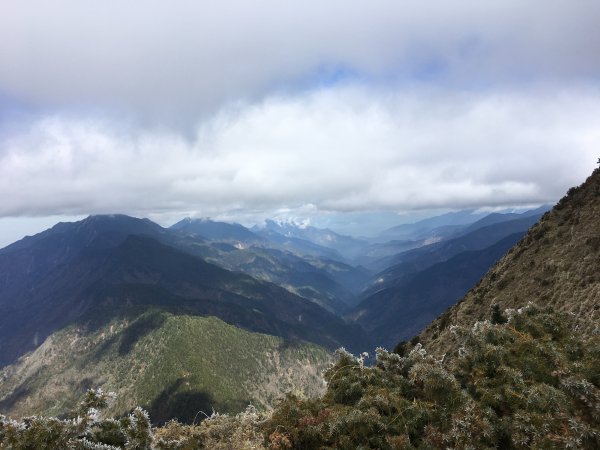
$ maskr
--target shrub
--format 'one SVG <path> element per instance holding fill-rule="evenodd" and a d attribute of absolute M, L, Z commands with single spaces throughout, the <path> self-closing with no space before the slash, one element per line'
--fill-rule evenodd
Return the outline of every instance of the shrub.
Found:
<path fill-rule="evenodd" d="M 19 450 L 55 449 L 90 450 L 147 450 L 236 449 L 272 450 L 337 448 L 344 449 L 506 448 L 568 448 L 587 449 L 600 448 L 600 344 L 598 336 L 585 342 L 572 331 L 567 318 L 548 310 L 543 311 L 531 305 L 516 311 L 492 310 L 492 320 L 475 323 L 471 328 L 453 327 L 453 332 L 463 344 L 453 356 L 439 360 L 427 353 L 420 343 L 403 344 L 402 352 L 392 353 L 377 348 L 375 364 L 368 366 L 366 353 L 357 357 L 343 350 L 337 351 L 338 361 L 324 374 L 329 386 L 321 399 L 305 400 L 289 395 L 269 414 L 259 413 L 253 406 L 235 416 L 214 414 L 198 425 L 184 425 L 173 421 L 153 430 L 146 412 L 138 407 L 126 418 L 102 418 L 102 412 L 114 397 L 100 390 L 88 392 L 78 409 L 67 419 L 31 417 L 16 421 L 0 415 L 0 448 Z M 494 313 L 505 319 L 494 321 Z"/>
<path fill-rule="evenodd" d="M 379 449 L 426 448 L 600 448 L 600 390 L 598 384 L 600 361 L 600 346 L 598 340 L 583 343 L 572 333 L 567 318 L 549 311 L 541 311 L 532 305 L 517 311 L 492 310 L 492 321 L 478 322 L 469 329 L 455 327 L 453 331 L 463 343 L 455 357 L 444 363 L 430 356 L 419 343 L 409 350 L 406 342 L 396 354 L 378 348 L 376 364 L 369 368 L 348 352 L 338 352 L 338 362 L 326 373 L 329 388 L 322 400 L 310 402 L 289 397 L 277 407 L 263 429 L 272 448 L 314 449 L 321 448 L 375 448 Z"/>

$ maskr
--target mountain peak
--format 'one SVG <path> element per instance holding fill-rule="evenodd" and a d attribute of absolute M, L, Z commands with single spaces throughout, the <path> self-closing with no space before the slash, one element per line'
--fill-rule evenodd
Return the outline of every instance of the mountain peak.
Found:
<path fill-rule="evenodd" d="M 116 232 L 126 234 L 151 234 L 163 232 L 163 228 L 159 225 L 146 218 L 138 218 L 122 214 L 102 214 L 98 215 L 91 215 L 81 221 L 70 224 L 74 226 L 78 233 L 85 233 L 85 230 L 94 233 Z"/>
<path fill-rule="evenodd" d="M 293 229 L 306 230 L 307 228 L 311 228 L 311 220 L 307 218 L 306 219 L 302 219 L 286 217 L 276 217 L 271 219 L 267 219 L 262 223 L 258 224 L 257 227 L 263 229 Z"/>
<path fill-rule="evenodd" d="M 139 218 L 119 213 L 113 214 L 100 214 L 90 215 L 78 223 L 90 224 L 113 223 L 142 223 L 158 225 L 146 218 Z"/>

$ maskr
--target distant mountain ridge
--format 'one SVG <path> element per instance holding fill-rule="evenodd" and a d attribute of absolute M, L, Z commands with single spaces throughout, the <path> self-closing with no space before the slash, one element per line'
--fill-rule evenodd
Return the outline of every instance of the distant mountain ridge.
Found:
<path fill-rule="evenodd" d="M 292 221 L 284 221 L 266 220 L 262 226 L 256 226 L 251 229 L 260 234 L 271 236 L 275 233 L 290 239 L 299 239 L 307 241 L 319 246 L 333 250 L 347 260 L 351 260 L 355 256 L 365 249 L 368 245 L 367 241 L 339 234 L 329 229 L 322 229 L 311 226 L 306 223 L 296 223 Z"/>
<path fill-rule="evenodd" d="M 379 234 L 379 238 L 387 240 L 398 239 L 410 239 L 429 232 L 437 228 L 444 227 L 456 227 L 470 224 L 486 216 L 489 213 L 479 212 L 471 209 L 454 212 L 451 212 L 417 221 L 418 222 L 398 225 L 383 231 Z"/>
<path fill-rule="evenodd" d="M 372 337 L 376 345 L 391 349 L 400 341 L 408 340 L 416 335 L 440 314 L 459 299 L 484 275 L 488 268 L 492 265 L 523 237 L 524 232 L 512 234 L 484 249 L 463 251 L 442 262 L 436 263 L 403 279 L 390 287 L 386 287 L 377 291 L 358 304 L 350 314 Z"/>
<path fill-rule="evenodd" d="M 500 257 L 512 247 L 541 216 L 539 210 L 523 215 L 510 215 L 506 221 L 494 217 L 489 221 L 480 220 L 480 227 L 453 239 L 448 238 L 439 242 L 406 251 L 388 259 L 397 263 L 374 276 L 361 295 L 361 301 L 347 316 L 361 325 L 378 345 L 392 349 L 398 341 L 409 339 L 419 332 L 448 307 L 460 299 L 486 272 Z"/>
<path fill-rule="evenodd" d="M 525 232 L 541 218 L 542 214 L 538 213 L 524 217 L 519 217 L 512 220 L 500 221 L 473 229 L 469 232 L 428 245 L 421 246 L 384 259 L 376 266 L 387 267 L 374 277 L 377 279 L 392 279 L 409 275 L 417 271 L 425 269 L 435 263 L 442 262 L 464 251 L 480 250 L 490 246 L 507 236 L 514 233 Z"/>
<path fill-rule="evenodd" d="M 197 234 L 200 237 L 205 238 L 209 240 L 242 242 L 246 244 L 253 243 L 264 243 L 265 239 L 254 233 L 245 227 L 239 224 L 213 221 L 209 219 L 197 219 L 185 218 L 169 227 L 168 229 Z"/>

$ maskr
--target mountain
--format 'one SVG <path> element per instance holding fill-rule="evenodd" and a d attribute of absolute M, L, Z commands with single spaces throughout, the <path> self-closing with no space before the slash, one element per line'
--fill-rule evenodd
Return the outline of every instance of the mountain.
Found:
<path fill-rule="evenodd" d="M 498 213 L 492 213 L 473 223 L 461 230 L 460 234 L 466 234 L 486 226 L 534 216 L 536 217 L 540 217 L 552 208 L 551 205 L 543 205 L 535 209 L 529 210 L 519 213 L 510 212 Z"/>
<path fill-rule="evenodd" d="M 63 256 L 67 257 L 83 247 L 90 244 L 101 235 L 108 245 L 113 244 L 132 234 L 157 237 L 166 235 L 167 231 L 148 219 L 140 219 L 121 214 L 112 214 L 108 215 L 93 215 L 79 222 L 60 222 L 48 230 L 33 236 L 28 236 L 10 245 L 0 249 L 0 254 L 11 254 L 22 249 L 29 249 L 35 246 L 43 251 L 44 247 L 48 248 L 48 253 L 60 247 L 65 251 Z M 102 246 L 102 242 L 98 240 L 95 244 Z M 52 257 L 57 257 L 57 253 L 52 253 Z M 43 264 L 45 261 L 37 261 Z"/>
<path fill-rule="evenodd" d="M 489 225 L 476 228 L 472 231 L 454 238 L 415 248 L 381 260 L 371 266 L 384 269 L 374 277 L 378 285 L 382 280 L 393 280 L 426 268 L 437 262 L 442 262 L 461 252 L 471 250 L 479 250 L 489 246 L 511 234 L 525 231 L 538 221 L 542 214 L 538 213 L 515 219 L 499 222 Z M 373 287 L 377 290 L 377 284 Z"/>
<path fill-rule="evenodd" d="M 445 235 L 461 227 L 472 223 L 484 217 L 487 213 L 479 212 L 472 210 L 461 210 L 463 211 L 451 212 L 428 218 L 412 223 L 398 225 L 383 231 L 378 235 L 377 239 L 379 242 L 393 240 L 412 240 L 421 239 L 425 236 L 430 236 L 428 235 L 438 229 L 438 234 Z"/>
<path fill-rule="evenodd" d="M 302 258 L 292 253 L 271 248 L 263 247 L 250 247 L 241 249 L 231 246 L 227 248 L 221 246 L 218 253 L 206 256 L 206 260 L 228 269 L 245 273 L 257 279 L 272 282 L 296 294 L 313 301 L 332 312 L 339 313 L 345 312 L 357 302 L 358 294 L 370 276 L 370 272 L 337 261 L 321 258 L 306 256 Z"/>
<path fill-rule="evenodd" d="M 270 242 L 271 246 L 282 250 L 290 252 L 302 257 L 307 256 L 327 258 L 341 261 L 346 260 L 340 253 L 333 249 L 319 245 L 309 240 L 292 236 L 286 236 L 276 231 L 265 228 L 252 227 L 252 231 Z"/>
<path fill-rule="evenodd" d="M 421 340 L 432 350 L 439 353 L 450 352 L 454 344 L 450 329 L 452 325 L 464 325 L 471 321 L 488 319 L 492 305 L 498 305 L 499 309 L 521 308 L 532 302 L 569 315 L 576 323 L 577 331 L 582 337 L 595 335 L 599 332 L 600 312 L 600 169 L 596 169 L 580 187 L 570 189 L 565 197 L 533 227 L 519 243 L 509 251 L 463 299 L 433 322 L 421 335 Z"/>
<path fill-rule="evenodd" d="M 311 398 L 322 392 L 324 386 L 320 373 L 332 359 L 324 349 L 314 345 L 289 342 L 277 337 L 245 331 L 215 318 L 171 314 L 155 309 L 130 309 L 127 313 L 103 323 L 92 322 L 86 326 L 70 325 L 52 334 L 32 353 L 0 371 L 0 410 L 15 417 L 34 414 L 61 415 L 74 409 L 88 388 L 102 386 L 105 391 L 117 392 L 118 396 L 109 412 L 114 415 L 126 414 L 138 405 L 143 405 L 151 415 L 154 423 L 163 423 L 173 418 L 189 423 L 199 420 L 215 410 L 222 412 L 239 412 L 250 403 L 263 408 L 268 407 L 290 390 Z"/>
<path fill-rule="evenodd" d="M 321 248 L 325 248 L 330 249 L 345 260 L 352 260 L 364 250 L 370 244 L 364 240 L 342 235 L 328 229 L 322 229 L 311 226 L 305 223 L 298 223 L 291 221 L 284 221 L 266 220 L 262 226 L 255 226 L 253 230 L 267 237 L 272 236 L 279 235 L 289 239 L 299 239 L 303 241 L 307 241 Z"/>
<path fill-rule="evenodd" d="M 356 304 L 358 294 L 371 274 L 365 269 L 357 268 L 334 259 L 318 256 L 320 254 L 330 254 L 331 250 L 323 248 L 314 255 L 289 251 L 282 242 L 290 239 L 276 233 L 275 241 L 259 236 L 240 225 L 215 222 L 204 219 L 200 220 L 185 219 L 170 227 L 168 231 L 175 231 L 177 236 L 171 236 L 167 243 L 184 251 L 232 271 L 242 272 L 260 280 L 271 282 L 280 286 L 295 294 L 313 301 L 331 312 L 341 313 Z M 294 238 L 296 242 L 300 241 L 304 247 L 316 248 L 316 244 Z"/>
<path fill-rule="evenodd" d="M 95 216 L 76 223 L 58 225 L 47 231 L 4 248 L 0 253 L 0 365 L 10 363 L 26 352 L 35 349 L 50 334 L 96 310 L 108 320 L 123 305 L 159 306 L 170 311 L 217 316 L 229 323 L 248 329 L 293 339 L 302 339 L 334 348 L 341 345 L 352 347 L 363 345 L 360 331 L 345 324 L 342 320 L 315 304 L 276 285 L 223 269 L 158 240 L 163 239 L 167 231 L 149 221 L 121 216 Z"/>
<path fill-rule="evenodd" d="M 399 263 L 375 275 L 372 281 L 361 294 L 362 300 L 348 315 L 365 329 L 377 344 L 391 349 L 397 342 L 413 337 L 448 307 L 457 302 L 486 272 L 491 266 L 513 246 L 540 217 L 540 213 L 536 212 L 516 219 L 501 221 L 476 229 L 465 235 L 408 251 L 394 257 Z"/>
<path fill-rule="evenodd" d="M 303 401 L 290 396 L 276 408 L 264 431 L 269 445 L 276 446 L 283 442 L 289 448 L 498 448 L 599 449 L 600 443 L 600 169 L 596 169 L 581 187 L 574 188 L 498 261 L 463 299 L 440 316 L 414 340 L 398 343 L 393 353 L 377 348 L 375 364 L 366 364 L 365 355 L 356 356 L 339 351 L 337 363 L 326 373 L 327 393 L 318 400 Z M 458 260 L 449 275 L 438 287 L 443 290 L 452 288 L 456 276 L 461 276 Z M 454 256 L 468 261 L 490 253 L 485 251 L 468 251 Z M 388 313 L 384 311 L 380 320 L 385 321 Z M 508 237 L 504 247 L 512 245 Z"/>
<path fill-rule="evenodd" d="M 50 236 L 13 246 L 19 264 L 40 270 L 35 255 L 64 264 L 64 270 L 78 270 L 76 279 L 100 272 L 100 277 L 89 293 L 94 300 L 102 299 L 100 307 L 87 309 L 78 319 L 52 333 L 40 346 L 0 372 L 0 409 L 19 416 L 30 411 L 60 415 L 75 404 L 86 387 L 102 384 L 122 394 L 109 412 L 120 415 L 139 402 L 149 410 L 154 422 L 162 424 L 174 415 L 195 423 L 198 413 L 213 407 L 236 410 L 249 401 L 262 406 L 290 388 L 298 395 L 288 395 L 270 412 L 261 414 L 252 409 L 234 416 L 216 414 L 199 425 L 186 426 L 174 422 L 151 430 L 142 410 L 116 419 L 97 419 L 97 411 L 86 409 L 75 419 L 31 417 L 15 421 L 0 415 L 0 446 L 37 448 L 61 441 L 60 447 L 129 448 L 134 437 L 145 444 L 153 438 L 159 448 L 519 448 L 599 448 L 600 350 L 600 168 L 582 185 L 574 189 L 524 235 L 517 232 L 485 248 L 462 251 L 415 273 L 410 282 L 423 276 L 421 290 L 429 283 L 430 298 L 458 287 L 462 277 L 474 276 L 496 256 L 511 248 L 464 298 L 444 313 L 410 343 L 402 342 L 391 352 L 378 348 L 372 365 L 368 353 L 355 356 L 340 349 L 337 362 L 325 372 L 326 392 L 321 398 L 310 398 L 324 387 L 316 373 L 330 360 L 327 352 L 315 345 L 244 330 L 215 318 L 194 315 L 200 296 L 218 292 L 215 304 L 260 307 L 268 289 L 282 289 L 209 264 L 193 285 L 189 277 L 199 268 L 184 261 L 200 259 L 163 240 L 160 228 L 144 235 L 96 234 L 94 239 L 74 239 L 68 232 L 59 243 L 86 243 L 75 250 L 63 248 Z M 35 274 L 27 269 L 22 278 L 32 277 L 39 285 L 59 286 L 52 272 Z M 416 320 L 382 309 L 379 328 L 387 327 L 393 320 Z M 418 303 L 406 292 L 405 315 Z M 2 282 L 11 288 L 23 281 L 4 278 Z M 281 303 L 294 305 L 294 298 L 283 298 Z M 399 303 L 383 299 L 383 307 Z M 98 294 L 96 288 L 107 289 L 108 294 Z M 20 301 L 3 303 L 16 308 Z M 307 383 L 302 391 L 296 383 Z M 134 290 L 146 290 L 140 297 Z"/>
<path fill-rule="evenodd" d="M 207 219 L 196 219 L 186 218 L 171 226 L 169 230 L 175 230 L 185 234 L 197 235 L 199 237 L 210 241 L 227 242 L 231 242 L 239 244 L 248 245 L 260 243 L 264 243 L 266 240 L 252 232 L 240 224 L 232 223 L 218 222 Z"/>
<path fill-rule="evenodd" d="M 0 250 L 0 362 L 1 366 L 0 411 L 18 415 L 35 413 L 62 414 L 71 409 L 90 386 L 115 390 L 124 401 L 115 405 L 114 413 L 124 413 L 135 404 L 144 404 L 159 422 L 175 417 L 191 421 L 200 410 L 210 413 L 214 407 L 224 411 L 238 411 L 250 402 L 266 406 L 290 389 L 312 395 L 323 387 L 319 372 L 330 359 L 329 350 L 344 346 L 358 350 L 371 344 L 359 326 L 351 325 L 312 301 L 297 295 L 275 284 L 215 265 L 193 254 L 191 249 L 208 246 L 203 239 L 163 228 L 149 221 L 125 216 L 92 216 L 80 222 L 59 224 L 51 229 Z M 343 269 L 340 263 L 321 263 L 323 274 Z"/>
<path fill-rule="evenodd" d="M 354 260 L 368 269 L 377 270 L 387 267 L 385 262 L 382 265 L 382 261 L 386 261 L 406 251 L 421 247 L 428 244 L 428 241 L 424 240 L 393 240 L 383 243 L 372 243 Z"/>
<path fill-rule="evenodd" d="M 350 314 L 370 335 L 375 344 L 389 349 L 394 347 L 398 342 L 412 338 L 446 309 L 455 303 L 484 275 L 486 271 L 518 241 L 522 238 L 524 232 L 510 235 L 489 247 L 479 250 L 464 251 L 443 262 L 434 264 L 394 285 L 379 290 L 362 301 Z"/>

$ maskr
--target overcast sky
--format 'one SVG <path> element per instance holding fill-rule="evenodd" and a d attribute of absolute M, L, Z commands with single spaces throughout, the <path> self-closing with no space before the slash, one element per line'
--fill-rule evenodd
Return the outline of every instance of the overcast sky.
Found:
<path fill-rule="evenodd" d="M 570 186 L 580 184 L 593 169 L 600 154 L 600 4 L 597 0 L 533 1 L 318 1 L 284 2 L 276 0 L 200 2 L 196 1 L 141 1 L 21 0 L 0 2 L 0 247 L 49 222 L 99 213 L 119 212 L 153 218 L 165 226 L 187 215 L 251 222 L 270 216 L 322 218 L 387 210 L 400 213 L 470 208 L 528 205 L 557 201 Z"/>

